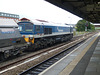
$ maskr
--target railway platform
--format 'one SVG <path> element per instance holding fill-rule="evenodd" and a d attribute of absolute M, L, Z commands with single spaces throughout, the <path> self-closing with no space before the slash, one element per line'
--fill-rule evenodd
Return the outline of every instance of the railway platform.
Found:
<path fill-rule="evenodd" d="M 40 75 L 100 75 L 100 33 L 99 33 L 95 35 L 90 38 L 77 48 L 64 57 L 48 68 L 39 74 Z"/>

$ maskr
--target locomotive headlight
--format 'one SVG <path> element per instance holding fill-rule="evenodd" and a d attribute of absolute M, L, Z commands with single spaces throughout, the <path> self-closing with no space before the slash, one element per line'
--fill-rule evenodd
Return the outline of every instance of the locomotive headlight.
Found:
<path fill-rule="evenodd" d="M 25 38 L 25 35 L 22 36 Z"/>

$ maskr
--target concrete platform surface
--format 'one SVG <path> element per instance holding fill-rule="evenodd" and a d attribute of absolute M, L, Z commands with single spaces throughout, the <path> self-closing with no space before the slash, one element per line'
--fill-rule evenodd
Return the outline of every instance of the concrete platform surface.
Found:
<path fill-rule="evenodd" d="M 77 48 L 64 57 L 60 60 L 45 70 L 38 75 L 100 75 L 100 42 L 99 38 L 100 38 L 99 36 L 100 34 L 97 34 L 93 36 Z"/>

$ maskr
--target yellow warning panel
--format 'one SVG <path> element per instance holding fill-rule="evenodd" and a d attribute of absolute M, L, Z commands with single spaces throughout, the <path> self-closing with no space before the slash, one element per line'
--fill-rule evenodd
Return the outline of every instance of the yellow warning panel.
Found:
<path fill-rule="evenodd" d="M 29 38 L 24 38 L 26 42 L 29 42 Z"/>
<path fill-rule="evenodd" d="M 34 37 L 32 40 L 32 44 L 34 44 Z"/>

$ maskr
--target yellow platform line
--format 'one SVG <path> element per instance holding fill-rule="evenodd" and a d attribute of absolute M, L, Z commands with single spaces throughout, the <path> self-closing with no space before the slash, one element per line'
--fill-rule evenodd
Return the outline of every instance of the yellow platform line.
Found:
<path fill-rule="evenodd" d="M 85 54 L 95 41 L 98 37 L 100 34 L 100 32 L 97 37 L 92 41 L 91 42 L 79 55 L 67 66 L 66 67 L 62 72 L 61 71 L 59 75 L 69 75 L 78 63 Z"/>

